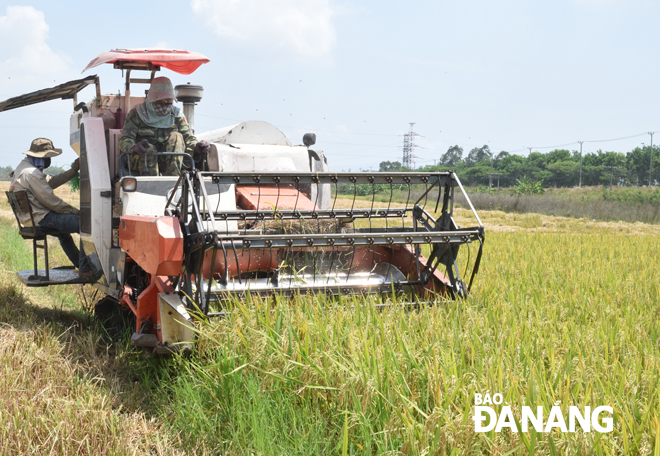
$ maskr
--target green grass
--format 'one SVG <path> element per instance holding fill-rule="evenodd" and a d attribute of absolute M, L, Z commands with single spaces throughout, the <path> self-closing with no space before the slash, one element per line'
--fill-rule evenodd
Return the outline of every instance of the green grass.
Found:
<path fill-rule="evenodd" d="M 18 233 L 15 222 L 13 225 L 5 221 L 0 224 L 0 242 L 2 242 L 2 249 L 0 249 L 0 263 L 9 270 L 14 271 L 33 268 L 31 249 L 28 249 L 27 245 Z"/>

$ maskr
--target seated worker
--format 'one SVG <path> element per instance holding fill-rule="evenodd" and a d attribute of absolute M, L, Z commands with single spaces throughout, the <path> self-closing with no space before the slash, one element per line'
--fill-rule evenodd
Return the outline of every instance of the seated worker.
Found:
<path fill-rule="evenodd" d="M 29 151 L 23 153 L 28 156 L 23 159 L 14 172 L 14 176 L 9 189 L 13 191 L 26 191 L 32 208 L 34 221 L 42 231 L 59 239 L 61 247 L 74 266 L 79 269 L 81 276 L 91 276 L 90 270 L 84 254 L 81 255 L 70 233 L 79 233 L 79 210 L 65 202 L 54 194 L 53 190 L 72 179 L 79 170 L 79 159 L 75 159 L 72 169 L 54 176 L 47 175 L 42 171 L 51 165 L 51 158 L 61 154 L 63 150 L 54 148 L 51 140 L 44 138 L 38 138 L 32 141 Z M 27 227 L 32 226 L 32 222 L 28 216 L 19 217 L 22 224 Z"/>
<path fill-rule="evenodd" d="M 145 102 L 130 110 L 126 117 L 119 141 L 119 149 L 121 153 L 129 153 L 130 168 L 133 175 L 179 175 L 183 156 L 169 156 L 147 155 L 162 152 L 188 153 L 194 158 L 196 168 L 202 169 L 202 165 L 210 147 L 206 141 L 198 142 L 196 138 L 192 133 L 185 117 L 179 108 L 173 105 L 174 93 L 171 81 L 166 77 L 159 77 L 152 80 Z"/>

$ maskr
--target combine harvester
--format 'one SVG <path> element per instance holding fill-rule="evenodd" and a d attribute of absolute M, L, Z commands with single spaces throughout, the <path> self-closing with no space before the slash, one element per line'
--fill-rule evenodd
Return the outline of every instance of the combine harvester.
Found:
<path fill-rule="evenodd" d="M 464 297 L 469 291 L 480 262 L 484 239 L 484 228 L 454 172 L 330 172 L 324 153 L 310 148 L 315 142 L 315 134 L 305 134 L 302 145 L 294 146 L 281 131 L 266 122 L 250 121 L 196 135 L 212 144 L 206 170 L 195 169 L 191 156 L 184 153 L 184 169 L 180 176 L 136 176 L 130 170 L 128 157 L 117 150 L 124 115 L 145 98 L 131 95 L 132 84 L 148 84 L 162 67 L 181 74 L 190 74 L 210 59 L 189 51 L 148 49 L 144 50 L 116 50 L 98 55 L 83 71 L 107 62 L 126 73 L 124 93 L 102 95 L 98 76 L 91 76 L 0 102 L 0 112 L 53 99 L 73 99 L 74 111 L 70 119 L 70 144 L 80 157 L 80 230 L 83 247 L 93 269 L 93 286 L 105 294 L 104 304 L 131 310 L 137 322 L 131 343 L 159 354 L 189 348 L 194 336 L 192 315 L 223 316 L 223 301 L 249 294 L 284 296 L 319 293 L 335 296 L 371 293 L 385 295 L 406 294 L 410 303 L 432 302 L 443 297 Z M 35 270 L 17 272 L 28 287 L 82 283 L 76 272 L 67 269 L 37 270 L 35 249 Z M 191 84 L 175 86 L 175 92 L 192 129 L 195 104 L 201 101 L 203 88 Z M 475 227 L 459 228 L 453 218 L 455 190 L 461 191 L 475 218 Z M 456 260 L 461 245 L 479 242 L 467 285 L 460 274 Z M 78 104 L 77 92 L 92 84 L 96 86 L 96 100 Z M 133 79 L 133 71 L 147 71 L 148 77 Z M 384 204 L 375 202 L 376 194 L 390 199 Z"/>

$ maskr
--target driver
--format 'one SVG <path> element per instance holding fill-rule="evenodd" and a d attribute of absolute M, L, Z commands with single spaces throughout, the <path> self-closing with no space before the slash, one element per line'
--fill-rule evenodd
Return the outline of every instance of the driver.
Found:
<path fill-rule="evenodd" d="M 192 133 L 185 117 L 180 109 L 173 105 L 174 95 L 172 83 L 168 77 L 159 77 L 152 80 L 145 102 L 130 110 L 126 118 L 119 141 L 120 153 L 129 153 L 130 168 L 133 175 L 180 175 L 183 156 L 158 156 L 158 152 L 188 153 L 194 158 L 196 168 L 201 169 L 210 147 L 207 141 L 198 142 L 196 138 Z"/>

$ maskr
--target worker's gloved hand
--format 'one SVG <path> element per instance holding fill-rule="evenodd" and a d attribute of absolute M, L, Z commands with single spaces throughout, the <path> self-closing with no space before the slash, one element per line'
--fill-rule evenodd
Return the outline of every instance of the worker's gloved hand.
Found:
<path fill-rule="evenodd" d="M 196 144 L 194 150 L 195 154 L 205 156 L 209 153 L 210 149 L 210 146 L 208 142 L 204 140 L 202 140 Z"/>
<path fill-rule="evenodd" d="M 148 141 L 144 139 L 137 143 L 132 147 L 131 152 L 141 155 L 145 154 L 148 150 L 150 145 Z"/>
<path fill-rule="evenodd" d="M 72 168 L 75 172 L 78 172 L 80 170 L 80 166 L 79 159 L 78 157 L 74 162 Z"/>

